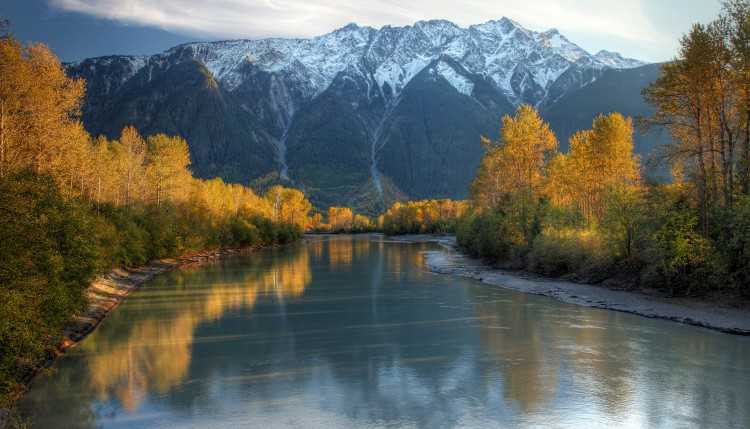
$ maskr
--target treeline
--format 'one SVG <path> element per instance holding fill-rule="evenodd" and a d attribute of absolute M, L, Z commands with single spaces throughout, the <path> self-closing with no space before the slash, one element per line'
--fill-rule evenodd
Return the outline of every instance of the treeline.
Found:
<path fill-rule="evenodd" d="M 504 116 L 499 142 L 483 139 L 486 148 L 476 179 L 471 185 L 472 209 L 459 223 L 457 241 L 477 256 L 554 276 L 566 275 L 591 282 L 616 277 L 632 285 L 660 289 L 672 295 L 700 294 L 712 291 L 748 296 L 750 282 L 750 78 L 750 6 L 746 0 L 726 3 L 721 17 L 706 26 L 697 24 L 681 40 L 680 58 L 663 66 L 661 77 L 643 92 L 647 102 L 657 108 L 655 116 L 639 119 L 645 128 L 664 127 L 676 143 L 665 147 L 661 159 L 669 163 L 673 175 L 670 183 L 642 182 L 640 160 L 632 152 L 632 122 L 615 113 L 596 118 L 590 130 L 579 132 L 570 139 L 570 151 L 565 155 L 557 152 L 557 141 L 547 126 L 529 106 L 520 106 L 514 117 Z"/>
<path fill-rule="evenodd" d="M 469 207 L 469 201 L 454 201 L 447 199 L 440 200 L 427 200 L 415 202 L 396 203 L 378 218 L 378 224 L 382 232 L 390 235 L 413 234 L 440 234 L 455 233 L 458 220 Z"/>
<path fill-rule="evenodd" d="M 0 406 L 13 401 L 19 376 L 49 352 L 61 338 L 61 325 L 86 305 L 85 291 L 96 274 L 118 265 L 138 265 L 154 258 L 183 255 L 224 246 L 238 247 L 288 242 L 300 238 L 308 223 L 310 204 L 299 191 L 276 186 L 260 197 L 241 185 L 224 183 L 221 179 L 199 180 L 191 177 L 189 152 L 183 138 L 160 135 L 142 138 L 133 127 L 125 127 L 118 141 L 89 137 L 78 119 L 84 93 L 84 81 L 70 79 L 46 46 L 32 43 L 25 47 L 6 34 L 0 42 L 0 225 Z"/>
<path fill-rule="evenodd" d="M 514 117 L 504 116 L 499 142 L 483 138 L 485 153 L 478 168 L 477 176 L 470 186 L 472 209 L 459 221 L 457 240 L 474 255 L 555 276 L 576 273 L 584 279 L 595 281 L 632 269 L 637 218 L 645 188 L 641 184 L 639 158 L 633 154 L 632 121 L 614 113 L 596 118 L 591 129 L 579 132 L 570 138 L 570 149 L 567 156 L 557 152 L 558 142 L 549 127 L 530 106 L 519 106 Z"/>
<path fill-rule="evenodd" d="M 377 226 L 369 217 L 355 213 L 350 208 L 340 207 L 330 207 L 327 212 L 327 219 L 320 213 L 316 213 L 312 216 L 310 226 L 313 231 L 317 232 L 340 233 L 357 233 L 379 231 Z"/>
<path fill-rule="evenodd" d="M 322 213 L 315 213 L 310 219 L 310 230 L 314 232 L 337 233 L 383 232 L 388 235 L 415 234 L 444 234 L 455 233 L 459 218 L 466 212 L 470 205 L 468 201 L 453 201 L 449 199 L 427 200 L 403 203 L 397 202 L 387 209 L 385 213 L 374 220 L 366 216 L 355 213 L 349 208 L 341 207 L 330 207 L 324 217 Z"/>

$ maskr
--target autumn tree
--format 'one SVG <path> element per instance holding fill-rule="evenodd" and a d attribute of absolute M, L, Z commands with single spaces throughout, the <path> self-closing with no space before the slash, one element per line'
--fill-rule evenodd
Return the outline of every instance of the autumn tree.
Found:
<path fill-rule="evenodd" d="M 311 217 L 310 221 L 310 225 L 313 230 L 319 230 L 324 226 L 323 223 L 323 215 L 320 213 L 314 213 Z"/>
<path fill-rule="evenodd" d="M 31 168 L 38 174 L 45 171 L 50 161 L 54 161 L 60 150 L 69 145 L 70 127 L 78 126 L 78 117 L 84 93 L 84 80 L 75 80 L 68 77 L 60 62 L 50 51 L 46 45 L 30 43 L 26 48 L 8 34 L 0 38 L 0 176 L 25 167 Z"/>
<path fill-rule="evenodd" d="M 352 231 L 357 232 L 361 232 L 370 231 L 375 228 L 375 223 L 368 217 L 364 215 L 359 214 L 355 214 L 352 223 Z"/>
<path fill-rule="evenodd" d="M 91 149 L 88 154 L 90 160 L 91 170 L 91 198 L 99 207 L 103 201 L 113 200 L 110 196 L 113 185 L 112 174 L 114 170 L 114 159 L 112 149 L 113 142 L 109 141 L 105 136 L 100 136 L 92 142 Z"/>
<path fill-rule="evenodd" d="M 198 186 L 201 190 L 203 199 L 210 214 L 211 223 L 215 225 L 220 225 L 230 216 L 235 213 L 235 203 L 231 185 L 226 183 L 220 178 L 200 181 Z"/>
<path fill-rule="evenodd" d="M 124 128 L 121 133 L 119 141 L 113 145 L 115 157 L 120 178 L 120 184 L 121 188 L 124 193 L 124 206 L 129 207 L 133 199 L 134 193 L 140 191 L 140 186 L 145 172 L 147 149 L 146 143 L 135 128 L 131 125 Z"/>
<path fill-rule="evenodd" d="M 538 116 L 538 112 L 529 105 L 522 105 L 517 108 L 516 115 L 512 119 L 509 115 L 503 116 L 499 142 L 493 142 L 482 136 L 485 152 L 478 168 L 478 175 L 470 187 L 472 198 L 481 205 L 490 206 L 497 202 L 500 196 L 523 193 L 532 199 L 541 193 L 545 183 L 546 168 L 549 161 L 556 151 L 558 144 L 557 140 L 547 124 Z"/>
<path fill-rule="evenodd" d="M 455 233 L 458 219 L 465 213 L 469 206 L 469 201 L 454 201 L 447 199 L 440 200 L 427 200 L 405 203 L 394 203 L 378 220 L 381 229 L 387 234 L 430 233 Z"/>
<path fill-rule="evenodd" d="M 747 67 L 750 56 L 747 44 L 749 25 L 743 11 L 748 11 L 748 3 L 742 0 L 726 4 L 724 14 L 708 25 L 696 24 L 680 40 L 679 58 L 662 66 L 662 75 L 644 93 L 645 102 L 657 108 L 657 112 L 643 123 L 648 127 L 665 127 L 676 144 L 666 148 L 666 158 L 673 164 L 678 164 L 690 184 L 699 210 L 699 225 L 705 234 L 709 229 L 709 209 L 717 205 L 730 213 L 734 204 L 736 183 L 740 183 L 741 189 L 746 189 L 749 169 L 750 133 L 748 116 L 750 101 L 747 91 L 750 85 Z"/>
<path fill-rule="evenodd" d="M 505 168 L 500 145 L 486 138 L 480 137 L 484 148 L 484 153 L 480 163 L 477 168 L 477 173 L 475 179 L 470 183 L 469 192 L 473 202 L 480 207 L 489 207 L 494 205 L 499 201 L 503 194 L 507 190 L 503 176 L 499 173 Z"/>
<path fill-rule="evenodd" d="M 550 165 L 549 194 L 558 196 L 555 200 L 573 205 L 581 211 L 589 219 L 599 221 L 606 210 L 608 195 L 614 192 L 639 186 L 640 178 L 640 168 L 639 157 L 633 154 L 633 136 L 632 119 L 624 118 L 618 113 L 598 116 L 593 122 L 593 129 L 580 131 L 571 137 L 568 155 L 558 155 Z"/>
<path fill-rule="evenodd" d="M 342 207 L 329 207 L 328 212 L 328 222 L 331 231 L 338 232 L 351 231 L 352 229 L 354 215 L 351 209 Z"/>
<path fill-rule="evenodd" d="M 740 144 L 736 172 L 741 193 L 745 195 L 750 194 L 750 3 L 746 0 L 734 0 L 723 3 L 724 15 L 727 31 L 727 41 L 730 63 L 732 72 L 731 76 L 734 94 L 739 100 L 736 107 L 736 111 L 740 128 Z"/>
<path fill-rule="evenodd" d="M 190 156 L 186 141 L 179 137 L 170 137 L 163 134 L 158 134 L 147 138 L 148 153 L 148 170 L 156 200 L 157 206 L 161 206 L 163 201 L 173 199 L 178 195 L 178 191 L 186 186 L 191 177 L 190 171 L 186 168 L 190 165 Z"/>
<path fill-rule="evenodd" d="M 290 188 L 287 188 L 277 185 L 270 188 L 263 197 L 271 208 L 271 220 L 277 223 L 289 223 L 299 226 L 303 231 L 308 225 L 308 214 L 312 207 L 308 200 L 305 197 L 303 193 L 298 190 Z"/>

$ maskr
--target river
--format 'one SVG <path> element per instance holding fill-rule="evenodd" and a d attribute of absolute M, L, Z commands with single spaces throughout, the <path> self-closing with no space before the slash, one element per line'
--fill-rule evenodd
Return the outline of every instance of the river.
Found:
<path fill-rule="evenodd" d="M 682 324 L 580 306 L 487 285 L 471 279 L 429 273 L 420 251 L 440 249 L 435 243 L 396 243 L 377 235 L 311 237 L 298 245 L 222 258 L 209 263 L 185 266 L 157 277 L 142 285 L 105 319 L 98 329 L 58 361 L 52 374 L 41 376 L 18 405 L 38 428 L 132 428 L 295 427 L 305 428 L 478 427 L 737 427 L 750 427 L 750 339 Z"/>

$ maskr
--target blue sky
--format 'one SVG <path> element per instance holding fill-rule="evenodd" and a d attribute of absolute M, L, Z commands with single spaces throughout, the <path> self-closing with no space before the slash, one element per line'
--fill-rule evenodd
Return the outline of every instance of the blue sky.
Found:
<path fill-rule="evenodd" d="M 556 28 L 570 40 L 592 53 L 604 49 L 619 52 L 625 56 L 655 62 L 672 59 L 676 55 L 679 37 L 695 22 L 707 23 L 717 16 L 721 7 L 719 0 L 536 0 L 525 2 L 514 0 L 466 0 L 462 1 L 420 0 L 305 0 L 27 0 L 5 0 L 0 6 L 0 17 L 11 20 L 10 30 L 20 41 L 39 41 L 48 44 L 63 61 L 73 61 L 89 57 L 116 54 L 154 54 L 181 43 L 200 40 L 218 40 L 235 38 L 310 37 L 327 33 L 350 22 L 379 28 L 387 24 L 397 26 L 409 25 L 421 19 L 448 19 L 463 27 L 505 16 L 536 32 Z"/>

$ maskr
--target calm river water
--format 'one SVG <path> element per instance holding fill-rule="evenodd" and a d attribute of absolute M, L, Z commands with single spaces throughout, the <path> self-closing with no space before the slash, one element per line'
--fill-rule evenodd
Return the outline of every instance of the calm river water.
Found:
<path fill-rule="evenodd" d="M 152 428 L 297 427 L 301 428 L 436 427 L 750 427 L 750 338 L 610 311 L 587 308 L 507 290 L 468 279 L 430 274 L 419 251 L 439 248 L 431 243 L 394 243 L 375 235 L 363 236 L 312 236 L 304 243 L 286 248 L 228 257 L 207 264 L 183 267 L 155 278 L 140 287 L 109 315 L 96 331 L 59 361 L 53 374 L 41 378 L 19 404 L 39 428 Z"/>

